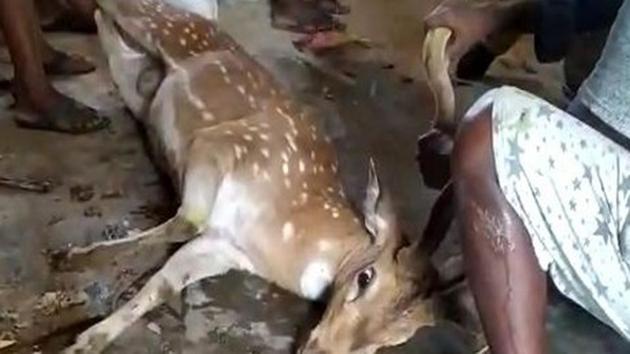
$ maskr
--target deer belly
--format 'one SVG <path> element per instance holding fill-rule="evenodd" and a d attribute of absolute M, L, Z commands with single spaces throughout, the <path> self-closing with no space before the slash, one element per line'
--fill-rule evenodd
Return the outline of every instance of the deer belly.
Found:
<path fill-rule="evenodd" d="M 173 6 L 199 15 L 207 19 L 215 21 L 218 19 L 218 0 L 164 0 L 168 3 Z"/>
<path fill-rule="evenodd" d="M 253 225 L 261 224 L 259 221 L 266 204 L 264 200 L 257 201 L 252 198 L 257 193 L 241 182 L 236 180 L 231 174 L 224 177 L 220 186 L 215 199 L 208 225 L 212 229 L 218 231 L 221 235 L 228 237 L 240 244 L 247 243 Z M 258 231 L 261 231 L 262 226 Z"/>

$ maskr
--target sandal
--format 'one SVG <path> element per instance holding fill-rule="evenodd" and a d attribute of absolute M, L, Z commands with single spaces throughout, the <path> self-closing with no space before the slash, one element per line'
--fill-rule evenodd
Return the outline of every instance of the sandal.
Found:
<path fill-rule="evenodd" d="M 16 124 L 20 127 L 28 129 L 51 131 L 75 135 L 84 134 L 101 130 L 109 126 L 110 120 L 106 117 L 102 116 L 95 110 L 79 103 L 70 98 L 64 97 L 56 106 L 55 108 L 41 114 L 30 111 L 15 110 L 13 113 Z"/>

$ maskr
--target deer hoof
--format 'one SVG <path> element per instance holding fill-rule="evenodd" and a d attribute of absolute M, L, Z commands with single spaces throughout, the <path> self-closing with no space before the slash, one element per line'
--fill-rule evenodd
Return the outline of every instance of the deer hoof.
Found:
<path fill-rule="evenodd" d="M 63 354 L 97 354 L 103 352 L 109 342 L 108 337 L 106 333 L 97 332 L 93 332 L 88 330 L 77 337 L 76 343 L 67 348 L 63 352 Z"/>

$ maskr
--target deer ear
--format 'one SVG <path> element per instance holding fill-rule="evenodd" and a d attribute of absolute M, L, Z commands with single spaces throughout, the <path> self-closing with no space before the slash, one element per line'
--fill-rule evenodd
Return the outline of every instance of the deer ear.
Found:
<path fill-rule="evenodd" d="M 387 239 L 391 237 L 394 224 L 394 215 L 393 206 L 389 195 L 381 190 L 381 186 L 378 177 L 374 160 L 370 157 L 369 164 L 368 181 L 364 203 L 364 220 L 365 226 L 372 237 L 374 243 L 381 245 L 386 243 Z"/>

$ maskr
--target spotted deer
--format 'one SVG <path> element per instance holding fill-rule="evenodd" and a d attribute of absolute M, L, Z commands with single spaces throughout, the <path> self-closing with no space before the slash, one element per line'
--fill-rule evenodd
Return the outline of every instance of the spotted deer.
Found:
<path fill-rule="evenodd" d="M 133 298 L 107 317 L 82 333 L 65 353 L 100 353 L 136 320 L 190 284 L 205 278 L 221 275 L 232 269 L 253 273 L 306 299 L 317 300 L 330 293 L 326 311 L 300 353 L 374 353 L 378 348 L 403 343 L 421 326 L 434 324 L 431 288 L 435 272 L 418 243 L 408 244 L 400 237 L 390 196 L 381 187 L 372 161 L 362 215 L 355 213 L 345 196 L 338 176 L 338 165 L 333 146 L 317 126 L 314 114 L 294 101 L 286 91 L 228 35 L 220 31 L 214 22 L 156 0 L 100 0 L 96 20 L 112 76 L 125 102 L 147 131 L 154 155 L 171 178 L 180 198 L 179 208 L 172 218 L 155 228 L 121 239 L 70 249 L 66 255 L 67 261 L 96 256 L 102 252 L 158 243 L 176 243 L 183 244 Z"/>

